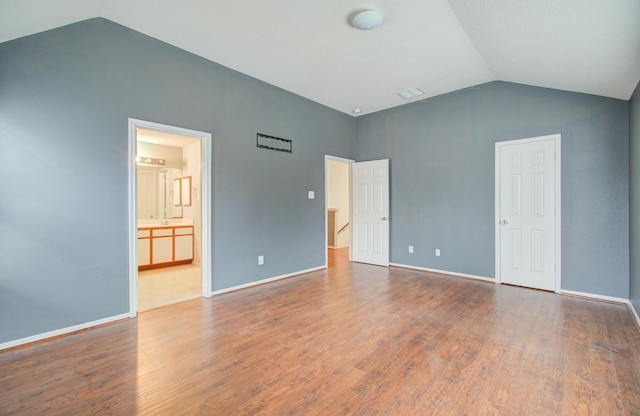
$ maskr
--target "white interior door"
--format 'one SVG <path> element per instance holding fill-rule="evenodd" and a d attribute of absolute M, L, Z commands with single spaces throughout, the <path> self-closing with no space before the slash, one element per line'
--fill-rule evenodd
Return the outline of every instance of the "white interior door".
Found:
<path fill-rule="evenodd" d="M 556 290 L 556 164 L 556 143 L 554 139 L 539 138 L 530 140 L 501 143 L 499 149 L 499 209 L 498 222 L 499 232 L 496 236 L 499 240 L 500 249 L 497 274 L 502 282 L 512 284 L 546 290 Z"/>
<path fill-rule="evenodd" d="M 388 159 L 372 161 L 353 163 L 351 172 L 352 182 L 352 244 L 351 257 L 352 261 L 388 266 L 389 262 L 389 168 Z"/>

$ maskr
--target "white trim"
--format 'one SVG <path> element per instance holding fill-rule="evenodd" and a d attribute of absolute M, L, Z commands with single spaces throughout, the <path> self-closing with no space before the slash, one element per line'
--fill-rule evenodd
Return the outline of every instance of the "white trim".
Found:
<path fill-rule="evenodd" d="M 580 297 L 599 301 L 603 301 L 624 304 L 628 304 L 628 300 L 623 298 L 601 295 L 583 292 L 566 290 L 562 289 L 559 293 L 563 295 L 567 295 Z"/>
<path fill-rule="evenodd" d="M 484 281 L 488 282 L 495 283 L 495 279 L 487 277 L 476 275 L 467 274 L 448 271 L 443 270 L 420 267 L 411 265 L 400 264 L 396 263 L 389 263 L 389 266 L 397 267 L 415 270 L 429 272 L 466 278 Z"/>
<path fill-rule="evenodd" d="M 292 277 L 316 271 L 326 269 L 326 266 L 321 266 L 312 268 L 291 273 L 273 277 L 260 280 L 240 285 L 218 290 L 212 292 L 213 296 L 235 291 L 256 286 L 275 281 Z"/>
<path fill-rule="evenodd" d="M 562 242 L 562 217 L 561 208 L 562 204 L 561 177 L 561 162 L 562 158 L 561 153 L 561 134 L 553 135 L 555 144 L 555 161 L 556 173 L 555 171 L 556 209 L 555 223 L 556 237 L 555 245 L 556 253 L 556 266 L 556 283 L 555 292 L 557 293 L 562 290 Z"/>
<path fill-rule="evenodd" d="M 550 135 L 498 142 L 495 143 L 495 222 L 495 281 L 498 285 L 502 282 L 501 278 L 500 259 L 501 250 L 500 239 L 500 164 L 500 151 L 502 146 L 518 144 L 523 144 L 551 140 L 554 142 L 555 161 L 555 224 L 555 293 L 561 293 L 562 281 L 562 268 L 561 237 L 562 233 L 561 220 L 561 145 L 561 134 Z"/>
<path fill-rule="evenodd" d="M 331 160 L 350 164 L 355 163 L 355 160 L 347 159 L 329 155 L 325 155 L 324 164 L 324 191 L 325 196 L 324 207 L 324 217 L 325 221 L 324 232 L 324 246 L 323 248 L 325 261 L 324 262 L 325 267 L 328 267 L 328 254 L 327 250 L 328 244 L 328 204 L 328 161 Z M 352 218 L 352 212 L 351 189 L 350 178 L 349 181 L 349 200 L 350 218 Z M 351 237 L 349 240 L 349 259 L 351 262 Z M 349 179 L 351 175 L 351 165 L 349 168 Z"/>
<path fill-rule="evenodd" d="M 627 302 L 627 306 L 631 313 L 636 323 L 640 330 L 640 317 L 633 304 L 629 299 Z"/>
<path fill-rule="evenodd" d="M 212 239 L 211 226 L 213 222 L 212 211 L 212 195 L 211 191 L 213 182 L 212 179 L 212 135 L 209 133 L 203 133 L 201 144 L 201 205 L 201 259 L 200 263 L 202 280 L 202 293 L 204 297 L 211 297 L 212 291 Z"/>
<path fill-rule="evenodd" d="M 128 189 L 129 193 L 128 198 L 128 231 L 129 248 L 128 252 L 130 257 L 128 266 L 129 274 L 129 312 L 128 316 L 132 318 L 136 316 L 137 312 L 137 302 L 138 298 L 137 287 L 138 269 L 137 260 L 138 256 L 137 239 L 137 167 L 136 163 L 137 147 L 137 136 L 135 128 L 136 124 L 134 119 L 129 118 L 128 123 Z"/>
<path fill-rule="evenodd" d="M 128 318 L 129 314 L 126 313 L 89 322 L 51 331 L 15 340 L 10 341 L 0 344 L 0 350 L 2 350 L 30 343 L 79 331 L 85 329 Z"/>
<path fill-rule="evenodd" d="M 211 297 L 211 283 L 212 279 L 211 268 L 211 255 L 212 251 L 210 226 L 211 214 L 211 169 L 212 135 L 209 133 L 141 120 L 128 118 L 129 133 L 129 217 L 129 295 L 130 299 L 129 312 L 129 317 L 135 317 L 137 313 L 137 301 L 138 297 L 137 282 L 138 275 L 137 260 L 137 193 L 136 174 L 137 168 L 135 160 L 136 154 L 136 127 L 190 137 L 201 140 L 201 233 L 202 242 L 201 259 L 202 297 Z"/>

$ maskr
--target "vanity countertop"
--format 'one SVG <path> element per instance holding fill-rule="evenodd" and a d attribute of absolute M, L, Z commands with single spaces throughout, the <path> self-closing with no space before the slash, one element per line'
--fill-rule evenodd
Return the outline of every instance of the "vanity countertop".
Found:
<path fill-rule="evenodd" d="M 193 226 L 193 220 L 184 220 L 179 222 L 175 221 L 169 221 L 168 223 L 158 222 L 138 222 L 138 229 L 157 228 L 181 227 Z"/>

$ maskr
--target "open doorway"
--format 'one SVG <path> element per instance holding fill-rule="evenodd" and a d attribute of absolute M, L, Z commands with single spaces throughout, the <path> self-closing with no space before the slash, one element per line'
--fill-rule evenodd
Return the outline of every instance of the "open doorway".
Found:
<path fill-rule="evenodd" d="M 349 251 L 351 239 L 351 214 L 350 171 L 352 160 L 339 158 L 330 156 L 325 156 L 326 210 L 326 252 L 327 250 L 326 265 L 330 261 L 328 260 L 337 258 L 346 260 L 350 258 Z"/>
<path fill-rule="evenodd" d="M 138 272 L 138 312 L 144 311 L 200 296 L 202 291 L 200 263 L 201 253 L 200 232 L 196 233 L 196 228 L 201 222 L 201 205 L 199 189 L 201 189 L 201 144 L 199 139 L 141 128 L 136 128 L 137 154 L 136 160 L 137 170 Z"/>
<path fill-rule="evenodd" d="M 133 161 L 130 170 L 130 313 L 133 317 L 138 312 L 195 297 L 211 295 L 210 260 L 210 236 L 207 230 L 210 213 L 208 191 L 210 180 L 210 168 L 207 162 L 210 158 L 211 134 L 137 120 L 130 119 L 129 128 L 130 154 Z"/>

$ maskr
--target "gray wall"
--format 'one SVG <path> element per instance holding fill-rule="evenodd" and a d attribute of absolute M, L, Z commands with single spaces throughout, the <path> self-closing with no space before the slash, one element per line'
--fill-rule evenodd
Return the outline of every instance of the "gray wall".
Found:
<path fill-rule="evenodd" d="M 94 19 L 0 45 L 0 343 L 128 312 L 128 155 L 127 122 L 130 117 L 213 133 L 212 233 L 213 237 L 213 290 L 324 265 L 324 154 L 350 158 L 354 156 L 355 119 L 103 19 Z M 293 139 L 292 155 L 255 148 L 256 132 Z M 257 266 L 257 255 L 265 255 L 265 266 Z M 316 200 L 307 200 L 307 190 L 316 191 Z"/>
<path fill-rule="evenodd" d="M 562 137 L 562 289 L 623 298 L 629 295 L 629 256 L 628 233 L 629 227 L 628 102 L 601 97 L 501 82 L 493 82 L 358 118 L 356 149 L 357 161 L 390 157 L 391 193 L 391 262 L 488 277 L 495 276 L 494 200 L 495 142 L 560 133 Z M 415 254 L 408 254 L 407 245 L 415 245 Z M 434 257 L 434 248 L 441 248 L 442 257 Z"/>
<path fill-rule="evenodd" d="M 630 101 L 630 207 L 630 280 L 629 297 L 636 311 L 640 314 L 640 83 L 639 83 Z"/>
<path fill-rule="evenodd" d="M 393 262 L 490 277 L 494 276 L 494 142 L 557 133 L 563 135 L 563 289 L 627 298 L 629 294 L 629 102 L 499 82 L 486 84 L 355 119 L 102 19 L 94 19 L 0 45 L 0 343 L 128 312 L 127 119 L 131 117 L 213 133 L 212 188 L 213 286 L 216 290 L 323 265 L 324 261 L 324 154 L 362 160 L 391 158 L 391 258 Z M 293 139 L 293 155 L 255 148 L 256 132 Z M 637 91 L 632 102 L 632 166 L 639 162 Z M 631 260 L 631 297 L 638 309 L 640 267 L 637 256 Z M 639 237 L 638 218 L 632 216 L 632 248 Z M 316 200 L 307 200 L 307 190 L 316 190 Z M 265 255 L 265 266 L 257 266 L 257 255 Z M 640 180 L 638 172 L 632 171 L 631 185 Z M 409 243 L 416 247 L 413 256 L 406 253 Z M 442 257 L 433 257 L 434 248 L 442 249 Z M 640 206 L 635 192 L 632 207 Z"/>

